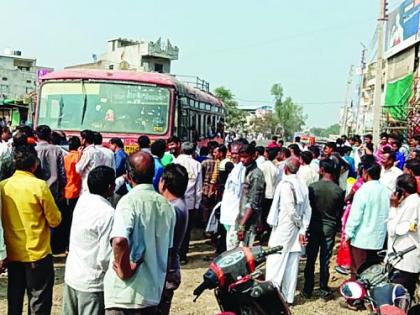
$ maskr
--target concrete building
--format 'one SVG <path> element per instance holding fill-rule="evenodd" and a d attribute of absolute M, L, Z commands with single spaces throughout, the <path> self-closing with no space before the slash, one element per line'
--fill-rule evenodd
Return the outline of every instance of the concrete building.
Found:
<path fill-rule="evenodd" d="M 108 40 L 107 45 L 107 51 L 98 57 L 95 55 L 92 56 L 94 62 L 65 67 L 68 69 L 77 68 L 82 69 L 133 70 L 150 72 L 171 73 L 171 61 L 178 60 L 179 52 L 179 48 L 171 44 L 168 39 L 164 44 L 160 37 L 156 42 L 148 41 L 139 41 L 127 39 L 117 38 Z"/>
<path fill-rule="evenodd" d="M 362 81 L 360 87 L 360 98 L 358 106 L 352 109 L 351 133 L 361 135 L 365 134 L 372 133 L 373 129 L 373 116 L 374 94 L 376 71 L 376 62 L 372 62 L 365 67 L 362 71 Z M 383 70 L 382 95 L 382 100 L 384 97 L 384 86 L 387 66 L 384 60 L 383 66 Z"/>
<path fill-rule="evenodd" d="M 38 71 L 42 69 L 53 70 L 50 68 L 40 67 L 36 65 L 36 59 L 32 58 L 23 57 L 20 51 L 14 51 L 6 48 L 4 54 L 0 54 L 0 99 L 8 99 L 23 100 L 25 96 L 36 90 L 37 77 Z"/>
<path fill-rule="evenodd" d="M 38 76 L 54 70 L 52 68 L 36 66 L 36 59 L 22 56 L 21 51 L 16 51 L 9 49 L 5 49 L 4 54 L 0 54 L 0 117 L 5 117 L 6 121 L 11 121 L 12 125 L 15 126 L 28 119 L 28 111 L 30 108 L 33 112 L 33 103 L 36 98 L 36 92 Z"/>

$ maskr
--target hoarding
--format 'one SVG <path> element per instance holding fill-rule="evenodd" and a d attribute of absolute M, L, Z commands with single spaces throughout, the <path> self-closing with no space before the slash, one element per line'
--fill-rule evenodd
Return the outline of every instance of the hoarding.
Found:
<path fill-rule="evenodd" d="M 39 70 L 38 68 L 36 72 L 37 78 L 37 82 L 40 83 L 40 78 L 45 75 L 53 71 L 53 69 L 49 68 L 39 68 Z"/>
<path fill-rule="evenodd" d="M 405 0 L 393 11 L 388 15 L 388 19 L 386 27 L 385 50 L 385 56 L 388 58 L 405 49 L 411 46 L 420 39 L 420 34 L 419 30 L 420 24 L 420 0 Z"/>

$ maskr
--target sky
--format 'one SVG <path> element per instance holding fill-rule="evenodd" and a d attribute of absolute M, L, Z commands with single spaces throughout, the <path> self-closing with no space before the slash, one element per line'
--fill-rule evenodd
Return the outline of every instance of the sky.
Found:
<path fill-rule="evenodd" d="M 241 106 L 272 105 L 271 86 L 276 83 L 282 84 L 285 94 L 303 106 L 304 112 L 308 117 L 306 123 L 308 127 L 325 127 L 338 122 L 340 108 L 344 102 L 350 64 L 354 64 L 356 68 L 360 65 L 361 43 L 369 47 L 374 35 L 379 9 L 379 0 L 323 0 L 319 1 L 253 0 L 172 1 L 156 0 L 151 1 L 131 0 L 83 0 L 61 1 L 0 0 L 2 11 L 0 34 L 0 53 L 6 48 L 21 50 L 24 56 L 37 58 L 38 64 L 59 69 L 69 65 L 91 62 L 93 53 L 99 55 L 106 51 L 106 40 L 117 37 L 149 40 L 168 39 L 180 49 L 179 60 L 172 63 L 172 72 L 179 75 L 193 75 L 209 81 L 211 89 L 221 86 L 231 89 Z M 390 0 L 389 8 L 393 8 L 402 0 Z"/>

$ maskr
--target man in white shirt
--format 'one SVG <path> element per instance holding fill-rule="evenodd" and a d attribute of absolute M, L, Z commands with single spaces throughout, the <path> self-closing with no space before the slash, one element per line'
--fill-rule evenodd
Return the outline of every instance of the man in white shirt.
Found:
<path fill-rule="evenodd" d="M 302 151 L 304 150 L 304 146 L 301 142 L 301 138 L 300 136 L 296 136 L 295 139 L 294 144 L 297 144 L 301 152 Z"/>
<path fill-rule="evenodd" d="M 304 152 L 301 152 L 300 160 L 301 166 L 300 164 L 299 170 L 297 174 L 298 178 L 308 187 L 313 183 L 314 183 L 319 180 L 319 173 L 316 173 L 315 171 L 310 165 L 312 161 L 313 157 L 311 152 L 307 151 L 302 151 Z"/>
<path fill-rule="evenodd" d="M 192 226 L 195 221 L 202 196 L 202 169 L 201 164 L 192 157 L 195 148 L 193 143 L 189 142 L 186 142 L 181 145 L 181 153 L 173 162 L 181 165 L 185 167 L 188 173 L 189 180 L 186 193 L 184 198 L 189 212 L 188 227 L 180 251 L 180 256 L 181 264 L 186 264 Z"/>
<path fill-rule="evenodd" d="M 94 146 L 94 132 L 90 130 L 82 130 L 81 133 L 81 141 L 82 147 L 79 148 L 79 160 L 75 167 L 76 172 L 81 175 L 82 183 L 82 193 L 88 191 L 87 180 L 90 171 L 96 167 L 106 164 L 104 154 Z"/>
<path fill-rule="evenodd" d="M 289 149 L 284 147 L 281 147 L 278 152 L 275 160 L 274 163 L 278 170 L 276 183 L 275 186 L 276 186 L 281 182 L 284 172 L 285 160 L 291 156 L 291 153 Z"/>
<path fill-rule="evenodd" d="M 320 149 L 318 146 L 312 145 L 314 146 L 309 147 L 309 150 L 312 154 L 312 160 L 310 163 L 310 167 L 318 174 L 319 174 L 320 168 L 320 162 L 319 158 L 320 154 Z"/>
<path fill-rule="evenodd" d="M 101 151 L 104 155 L 105 161 L 104 159 L 105 163 L 104 165 L 116 170 L 115 162 L 114 153 L 111 149 L 107 148 L 102 145 L 103 141 L 103 138 L 100 132 L 94 132 L 94 144 L 97 149 Z"/>
<path fill-rule="evenodd" d="M 151 142 L 149 137 L 145 135 L 141 135 L 143 136 L 139 136 L 138 141 L 139 149 L 144 152 L 151 154 L 151 150 L 150 147 Z"/>
<path fill-rule="evenodd" d="M 387 187 L 389 195 L 391 196 L 391 195 L 395 190 L 397 178 L 403 173 L 399 168 L 395 166 L 396 156 L 395 158 L 395 153 L 390 150 L 385 150 L 383 154 L 382 169 L 380 177 L 380 183 Z"/>
<path fill-rule="evenodd" d="M 278 169 L 273 162 L 277 154 L 277 149 L 272 149 L 266 148 L 264 153 L 266 160 L 262 164 L 258 166 L 263 173 L 265 180 L 266 185 L 265 188 L 265 194 L 263 202 L 262 211 L 262 223 L 264 228 L 264 232 L 269 232 L 269 227 L 266 222 L 268 214 L 270 210 L 274 195 L 278 173 Z"/>
<path fill-rule="evenodd" d="M 13 172 L 12 167 L 13 163 L 12 148 L 13 138 L 12 140 L 12 135 L 9 128 L 7 127 L 3 127 L 2 129 L 1 127 L 0 150 L 0 180 L 6 179 Z"/>
<path fill-rule="evenodd" d="M 233 225 L 234 226 L 239 213 L 240 203 L 242 194 L 243 184 L 245 180 L 246 167 L 240 162 L 240 157 L 239 153 L 243 144 L 239 142 L 232 143 L 230 151 L 231 155 L 231 160 L 234 165 L 234 167 L 227 177 L 222 198 L 220 212 L 220 223 L 223 224 L 228 233 Z M 237 237 L 232 238 L 227 235 L 226 238 L 226 248 L 229 249 L 235 248 Z"/>
<path fill-rule="evenodd" d="M 296 174 L 299 168 L 299 160 L 295 158 L 286 159 L 285 174 L 282 181 L 276 188 L 272 206 L 266 222 L 273 227 L 268 244 L 271 247 L 282 245 L 283 247 L 281 254 L 270 255 L 267 259 L 266 270 L 266 280 L 270 280 L 280 289 L 288 303 L 293 303 L 297 283 L 299 262 L 299 257 L 302 252 L 302 248 L 306 243 L 306 232 L 310 223 L 311 213 L 308 190 L 305 184 L 300 181 Z"/>
<path fill-rule="evenodd" d="M 9 154 L 12 150 L 12 143 L 11 138 L 12 140 L 12 134 L 9 128 L 8 127 L 5 127 L 1 128 L 0 147 L 0 156 L 4 155 L 5 154 Z"/>
<path fill-rule="evenodd" d="M 0 199 L 0 274 L 4 272 L 7 266 L 7 255 L 5 243 L 4 238 L 3 223 L 2 225 L 1 213 L 2 209 L 1 198 Z"/>
<path fill-rule="evenodd" d="M 260 146 L 257 146 L 256 149 L 256 163 L 259 168 L 266 160 L 265 154 L 265 150 L 264 147 Z"/>
<path fill-rule="evenodd" d="M 114 191 L 115 174 L 114 170 L 106 166 L 100 166 L 93 169 L 89 174 L 87 183 L 90 193 L 86 193 L 81 196 L 74 210 L 71 230 L 69 254 L 66 261 L 63 314 L 95 315 L 104 314 L 104 297 L 103 280 L 110 261 L 111 249 L 109 242 L 110 233 L 112 228 L 114 213 L 114 209 L 106 198 L 112 197 Z"/>
<path fill-rule="evenodd" d="M 394 266 L 396 271 L 393 278 L 393 282 L 401 284 L 408 290 L 412 298 L 415 292 L 416 284 L 420 274 L 420 231 L 418 226 L 420 219 L 420 198 L 417 192 L 417 185 L 415 177 L 405 174 L 398 177 L 396 184 L 396 189 L 391 198 L 391 206 L 387 225 L 388 235 L 388 253 L 391 254 L 394 247 L 396 251 L 401 251 L 405 250 L 415 244 L 416 249 L 404 255 L 401 261 Z"/>

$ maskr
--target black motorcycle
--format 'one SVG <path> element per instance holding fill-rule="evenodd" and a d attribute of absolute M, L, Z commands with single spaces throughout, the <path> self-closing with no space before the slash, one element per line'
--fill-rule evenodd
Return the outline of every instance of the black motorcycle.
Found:
<path fill-rule="evenodd" d="M 250 248 L 241 247 L 225 252 L 216 258 L 210 265 L 208 271 L 204 274 L 202 283 L 194 290 L 195 302 L 205 289 L 215 289 L 215 295 L 222 313 L 220 314 L 255 315 L 289 315 L 291 313 L 287 304 L 278 290 L 270 281 L 263 281 L 263 273 L 258 267 L 264 263 L 267 255 L 279 253 L 282 249 L 282 245 L 265 250 L 260 246 Z"/>
<path fill-rule="evenodd" d="M 386 255 L 386 264 L 376 264 L 369 267 L 359 274 L 356 281 L 345 281 L 340 287 L 340 292 L 349 305 L 362 305 L 367 302 L 368 308 L 373 314 L 384 315 L 392 315 L 407 314 L 410 306 L 410 296 L 406 288 L 399 284 L 392 283 L 394 271 L 394 266 L 403 259 L 404 255 L 416 249 L 415 244 L 401 251 L 397 251 L 392 245 L 392 251 Z M 385 257 L 386 251 L 380 251 L 378 255 Z"/>

